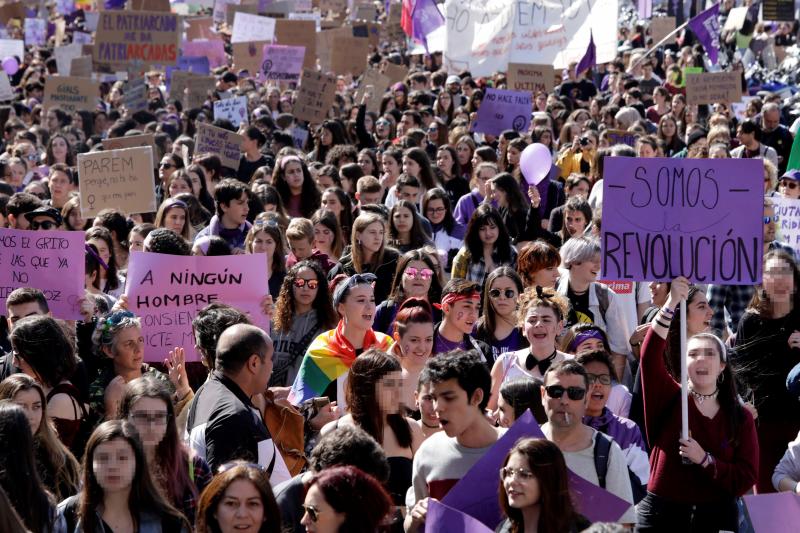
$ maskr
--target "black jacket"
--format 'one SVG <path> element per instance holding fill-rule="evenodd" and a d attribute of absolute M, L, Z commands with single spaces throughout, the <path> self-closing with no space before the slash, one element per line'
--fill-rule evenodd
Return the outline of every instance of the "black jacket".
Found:
<path fill-rule="evenodd" d="M 370 272 L 376 275 L 377 279 L 375 283 L 374 292 L 376 304 L 382 302 L 387 299 L 390 293 L 399 256 L 398 252 L 392 248 L 386 247 L 384 250 L 383 259 L 380 265 L 376 267 L 369 265 L 364 272 Z M 342 257 L 339 262 L 332 268 L 328 274 L 328 279 L 331 280 L 337 275 L 341 273 L 351 276 L 357 273 L 353 265 L 352 255 L 348 253 Z"/>

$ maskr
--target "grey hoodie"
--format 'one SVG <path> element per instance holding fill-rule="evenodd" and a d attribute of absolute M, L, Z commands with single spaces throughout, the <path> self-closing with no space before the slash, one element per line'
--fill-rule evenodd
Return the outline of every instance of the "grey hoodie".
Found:
<path fill-rule="evenodd" d="M 291 386 L 299 370 L 304 355 L 308 347 L 313 340 L 322 330 L 318 320 L 316 310 L 312 309 L 304 314 L 295 316 L 289 332 L 282 332 L 272 329 L 274 350 L 273 369 L 269 384 L 270 387 L 280 387 Z"/>

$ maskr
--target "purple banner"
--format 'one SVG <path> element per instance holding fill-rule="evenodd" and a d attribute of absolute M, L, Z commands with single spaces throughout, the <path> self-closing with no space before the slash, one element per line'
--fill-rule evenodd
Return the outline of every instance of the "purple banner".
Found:
<path fill-rule="evenodd" d="M 719 47 L 720 27 L 718 18 L 719 14 L 720 4 L 717 3 L 696 16 L 688 22 L 688 26 L 702 44 L 712 64 L 716 64 L 718 60 Z"/>
<path fill-rule="evenodd" d="M 424 531 L 429 532 L 457 531 L 461 533 L 492 533 L 493 529 L 491 529 L 478 520 L 460 511 L 431 498 L 429 500 Z"/>
<path fill-rule="evenodd" d="M 474 131 L 498 136 L 502 131 L 511 129 L 523 133 L 527 132 L 531 120 L 532 106 L 532 93 L 524 91 L 503 90 L 488 88 L 477 114 L 476 120 L 473 126 Z"/>
<path fill-rule="evenodd" d="M 781 492 L 781 493 L 757 495 L 747 495 L 743 497 L 748 517 L 753 530 L 757 533 L 765 532 L 774 533 L 795 533 L 800 523 L 800 497 L 792 492 Z"/>
<path fill-rule="evenodd" d="M 606 157 L 604 161 L 602 239 L 602 280 L 670 281 L 679 276 L 684 276 L 696 283 L 732 285 L 753 285 L 761 282 L 763 227 L 763 161 L 756 159 L 714 159 L 624 158 Z"/>

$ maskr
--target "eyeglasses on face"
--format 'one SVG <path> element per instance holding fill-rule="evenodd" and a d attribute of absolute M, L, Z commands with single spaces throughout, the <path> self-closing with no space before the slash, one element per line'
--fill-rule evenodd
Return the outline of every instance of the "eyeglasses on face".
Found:
<path fill-rule="evenodd" d="M 300 288 L 307 287 L 312 290 L 316 289 L 320 283 L 315 279 L 311 280 L 307 280 L 302 278 L 296 278 L 293 283 L 296 288 Z"/>
<path fill-rule="evenodd" d="M 433 271 L 428 268 L 418 269 L 414 267 L 410 267 L 405 270 L 404 275 L 410 278 L 421 278 L 425 280 L 429 279 L 433 276 Z"/>
<path fill-rule="evenodd" d="M 507 299 L 511 299 L 516 298 L 517 294 L 514 289 L 507 288 L 503 290 L 497 289 L 491 289 L 489 292 L 489 296 L 493 299 L 498 299 L 503 294 Z"/>
<path fill-rule="evenodd" d="M 437 215 L 435 214 L 440 214 L 446 212 L 446 208 L 444 207 L 431 207 L 427 209 L 427 213 L 430 214 Z"/>
<path fill-rule="evenodd" d="M 545 391 L 549 397 L 555 399 L 560 399 L 566 391 L 569 399 L 574 401 L 581 400 L 585 397 L 586 389 L 579 387 L 568 387 L 566 388 L 560 385 L 553 385 L 545 387 Z"/>
<path fill-rule="evenodd" d="M 523 482 L 533 480 L 536 476 L 531 471 L 520 468 L 518 469 L 514 469 L 510 467 L 502 467 L 499 472 L 501 480 L 506 480 L 515 477 Z"/>
<path fill-rule="evenodd" d="M 770 223 L 771 222 L 777 223 L 779 221 L 779 217 L 778 215 L 774 215 L 772 216 L 765 216 L 763 217 L 763 221 L 765 225 Z"/>
<path fill-rule="evenodd" d="M 57 229 L 58 225 L 54 221 L 48 220 L 43 221 L 34 221 L 30 223 L 30 229 L 35 230 L 46 230 Z"/>
<path fill-rule="evenodd" d="M 587 373 L 588 381 L 590 385 L 594 384 L 598 382 L 603 385 L 611 385 L 611 378 L 609 374 L 595 374 Z"/>
<path fill-rule="evenodd" d="M 171 163 L 168 163 L 164 162 L 159 165 L 159 168 L 175 168 L 175 165 Z"/>

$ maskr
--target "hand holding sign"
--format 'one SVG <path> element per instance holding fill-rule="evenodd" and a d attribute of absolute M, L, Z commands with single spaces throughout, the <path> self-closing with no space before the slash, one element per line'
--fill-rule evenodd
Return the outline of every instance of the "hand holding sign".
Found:
<path fill-rule="evenodd" d="M 520 158 L 520 168 L 522 173 L 529 185 L 534 186 L 538 185 L 550 172 L 552 165 L 552 156 L 549 149 L 544 145 L 540 143 L 534 143 L 526 147 L 523 151 Z"/>

